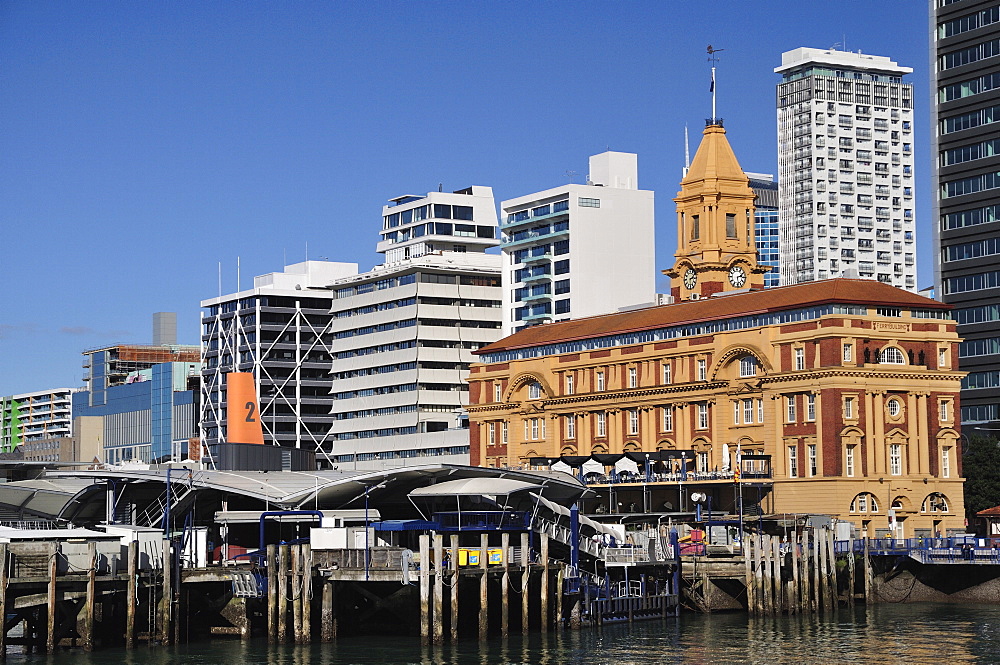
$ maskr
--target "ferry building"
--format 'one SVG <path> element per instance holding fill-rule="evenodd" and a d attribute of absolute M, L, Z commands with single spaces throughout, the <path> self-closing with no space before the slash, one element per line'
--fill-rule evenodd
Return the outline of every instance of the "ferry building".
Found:
<path fill-rule="evenodd" d="M 672 304 L 527 328 L 481 349 L 469 377 L 472 464 L 517 468 L 548 465 L 586 475 L 600 496 L 588 510 L 628 513 L 693 510 L 694 502 L 714 499 L 714 511 L 732 514 L 822 514 L 853 522 L 861 535 L 911 537 L 963 529 L 964 510 L 960 461 L 958 339 L 947 305 L 877 281 L 839 278 L 763 290 L 765 267 L 758 264 L 754 240 L 754 195 L 720 124 L 709 124 L 677 197 L 678 249 L 670 269 Z"/>

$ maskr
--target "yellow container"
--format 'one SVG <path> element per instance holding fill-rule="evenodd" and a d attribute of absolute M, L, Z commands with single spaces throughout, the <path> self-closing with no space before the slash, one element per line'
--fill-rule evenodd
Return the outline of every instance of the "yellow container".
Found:
<path fill-rule="evenodd" d="M 480 565 L 480 550 L 471 548 L 466 550 L 468 559 L 467 565 L 472 566 L 476 566 Z"/>
<path fill-rule="evenodd" d="M 488 561 L 489 565 L 501 565 L 503 562 L 503 556 L 501 548 L 491 548 L 487 550 L 488 556 Z"/>
<path fill-rule="evenodd" d="M 466 566 L 470 563 L 468 562 L 469 556 L 469 550 L 462 548 L 458 549 L 458 566 Z"/>

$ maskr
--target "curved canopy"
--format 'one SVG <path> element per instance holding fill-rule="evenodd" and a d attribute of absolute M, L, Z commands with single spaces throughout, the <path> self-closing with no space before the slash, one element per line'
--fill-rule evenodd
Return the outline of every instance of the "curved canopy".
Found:
<path fill-rule="evenodd" d="M 480 477 L 476 478 L 465 478 L 442 482 L 417 488 L 409 492 L 409 497 L 471 496 L 507 496 L 516 492 L 532 489 L 540 489 L 541 485 L 513 479 L 489 477 Z"/>

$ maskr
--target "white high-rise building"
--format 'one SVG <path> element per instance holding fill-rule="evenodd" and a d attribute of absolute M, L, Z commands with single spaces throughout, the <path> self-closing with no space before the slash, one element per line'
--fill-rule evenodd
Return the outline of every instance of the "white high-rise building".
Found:
<path fill-rule="evenodd" d="M 910 290 L 916 290 L 913 148 L 913 88 L 901 79 L 913 69 L 901 66 L 886 57 L 827 49 L 799 48 L 782 54 L 782 65 L 774 70 L 783 76 L 777 87 L 779 215 L 781 230 L 780 274 L 783 285 L 839 276 L 861 276 Z"/>
<path fill-rule="evenodd" d="M 500 256 L 483 251 L 498 244 L 496 211 L 491 188 L 478 186 L 452 193 L 441 192 L 395 198 L 383 210 L 383 228 L 377 250 L 386 255 L 386 263 L 366 273 L 336 280 L 327 285 L 332 292 L 332 404 L 329 457 L 340 468 L 379 469 L 432 462 L 469 464 L 469 432 L 464 407 L 469 401 L 467 378 L 474 351 L 501 338 Z"/>
<path fill-rule="evenodd" d="M 511 334 L 528 326 L 614 312 L 624 307 L 652 303 L 656 297 L 655 282 L 657 275 L 655 260 L 654 193 L 638 189 L 637 155 L 611 151 L 590 157 L 588 184 L 570 184 L 502 202 L 503 304 L 504 335 Z"/>

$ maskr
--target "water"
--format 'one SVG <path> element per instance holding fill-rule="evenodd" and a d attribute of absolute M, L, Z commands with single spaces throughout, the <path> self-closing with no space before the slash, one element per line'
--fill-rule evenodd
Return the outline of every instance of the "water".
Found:
<path fill-rule="evenodd" d="M 424 647 L 413 637 L 341 637 L 338 644 L 272 647 L 259 639 L 244 645 L 237 640 L 217 640 L 171 648 L 107 649 L 90 654 L 77 651 L 48 655 L 10 655 L 8 662 L 29 665 L 43 662 L 49 665 L 361 665 L 373 664 L 454 665 L 615 665 L 677 663 L 751 663 L 770 664 L 839 663 L 989 663 L 1000 662 L 1000 606 L 915 604 L 844 608 L 831 617 L 812 616 L 749 618 L 745 614 L 685 615 L 679 620 L 657 621 L 547 634 L 514 635 L 505 642 L 495 639 L 481 646 L 476 640 L 464 640 L 456 646 Z"/>

